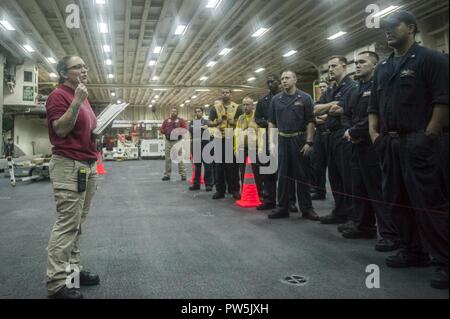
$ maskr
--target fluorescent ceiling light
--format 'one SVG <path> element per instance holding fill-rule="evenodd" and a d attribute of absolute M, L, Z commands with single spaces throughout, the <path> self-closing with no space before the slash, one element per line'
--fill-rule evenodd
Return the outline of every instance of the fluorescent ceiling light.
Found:
<path fill-rule="evenodd" d="M 114 78 L 114 75 L 112 74 L 108 74 L 108 78 L 110 79 Z"/>
<path fill-rule="evenodd" d="M 149 66 L 153 66 L 156 65 L 157 61 L 156 60 L 152 60 L 149 62 Z"/>
<path fill-rule="evenodd" d="M 199 92 L 210 92 L 210 90 L 208 89 L 197 89 L 194 91 Z"/>
<path fill-rule="evenodd" d="M 197 99 L 197 96 L 195 95 L 191 97 L 193 99 Z"/>
<path fill-rule="evenodd" d="M 265 34 L 265 33 L 270 29 L 266 28 L 261 27 L 261 28 L 257 30 L 253 35 L 252 33 L 252 37 L 258 38 Z"/>
<path fill-rule="evenodd" d="M 175 32 L 175 35 L 182 35 L 186 32 L 187 28 L 187 26 L 185 25 L 178 25 Z"/>
<path fill-rule="evenodd" d="M 155 88 L 154 91 L 167 91 L 170 89 L 164 88 Z"/>
<path fill-rule="evenodd" d="M 180 107 L 184 107 L 185 105 L 186 104 L 181 104 Z"/>
<path fill-rule="evenodd" d="M 112 65 L 112 60 L 110 59 L 106 59 L 105 62 L 106 65 Z"/>
<path fill-rule="evenodd" d="M 204 76 L 199 79 L 202 81 L 204 81 L 208 79 L 208 77 Z"/>
<path fill-rule="evenodd" d="M 112 97 L 116 96 L 116 93 L 115 92 L 111 92 L 111 96 L 114 96 Z"/>
<path fill-rule="evenodd" d="M 191 101 L 190 100 L 186 100 L 185 103 L 190 103 Z"/>
<path fill-rule="evenodd" d="M 10 21 L 4 20 L 0 20 L 0 25 L 1 25 L 8 31 L 13 31 L 16 29 L 8 22 Z"/>
<path fill-rule="evenodd" d="M 162 52 L 163 48 L 160 46 L 155 46 L 154 51 L 153 49 L 153 53 L 158 54 L 160 54 Z"/>
<path fill-rule="evenodd" d="M 117 104 L 121 104 L 123 102 L 121 100 L 117 100 Z"/>
<path fill-rule="evenodd" d="M 208 62 L 206 66 L 208 67 L 212 67 L 218 63 L 215 61 L 211 61 L 209 62 Z"/>
<path fill-rule="evenodd" d="M 220 4 L 222 0 L 209 0 L 206 6 L 206 8 L 214 9 L 218 7 Z"/>
<path fill-rule="evenodd" d="M 243 92 L 243 90 L 239 89 L 234 89 L 233 92 Z"/>
<path fill-rule="evenodd" d="M 205 107 L 206 108 L 207 108 L 211 105 L 207 104 L 203 106 Z"/>
<path fill-rule="evenodd" d="M 347 34 L 347 32 L 341 31 L 339 31 L 339 32 L 333 35 L 326 39 L 331 40 L 333 40 L 338 38 L 346 34 Z"/>
<path fill-rule="evenodd" d="M 58 62 L 52 57 L 47 57 L 48 62 L 52 64 L 54 64 Z"/>
<path fill-rule="evenodd" d="M 256 70 L 255 73 L 259 73 L 264 71 L 266 69 L 264 68 L 260 68 Z"/>
<path fill-rule="evenodd" d="M 111 47 L 108 45 L 103 45 L 103 50 L 106 54 L 107 53 L 111 52 Z"/>
<path fill-rule="evenodd" d="M 250 82 L 256 80 L 256 78 L 254 77 L 249 78 L 247 81 Z"/>
<path fill-rule="evenodd" d="M 155 81 L 159 80 L 159 76 L 153 76 L 152 80 Z"/>
<path fill-rule="evenodd" d="M 26 51 L 31 52 L 35 52 L 34 48 L 31 46 L 27 44 L 22 47 L 24 47 Z"/>
<path fill-rule="evenodd" d="M 102 33 L 108 33 L 108 25 L 105 23 L 98 23 L 99 32 Z"/>
<path fill-rule="evenodd" d="M 379 17 L 381 18 L 386 16 L 400 9 L 403 6 L 390 6 L 385 9 L 379 12 L 372 17 Z"/>
<path fill-rule="evenodd" d="M 158 99 L 159 99 L 159 95 L 157 95 L 153 98 Z"/>
<path fill-rule="evenodd" d="M 155 103 L 157 101 L 154 99 L 150 102 Z"/>
<path fill-rule="evenodd" d="M 58 76 L 54 73 L 49 73 L 49 76 L 53 78 L 56 78 Z"/>
<path fill-rule="evenodd" d="M 290 51 L 284 54 L 283 57 L 289 57 L 297 53 L 297 51 L 295 50 L 290 50 Z"/>
<path fill-rule="evenodd" d="M 102 5 L 106 4 L 106 0 L 96 0 L 96 4 L 98 5 Z"/>
<path fill-rule="evenodd" d="M 151 104 L 150 103 L 149 108 L 152 108 L 154 106 Z"/>
<path fill-rule="evenodd" d="M 232 51 L 232 48 L 224 48 L 219 54 L 220 56 L 224 56 L 228 54 Z"/>

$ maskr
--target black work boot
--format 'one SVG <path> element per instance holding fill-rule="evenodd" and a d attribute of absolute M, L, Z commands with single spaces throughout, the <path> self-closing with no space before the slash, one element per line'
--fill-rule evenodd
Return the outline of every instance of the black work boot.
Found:
<path fill-rule="evenodd" d="M 62 288 L 58 290 L 55 294 L 48 296 L 48 298 L 53 299 L 83 299 L 83 296 L 80 291 L 74 288 L 72 288 L 70 289 L 65 286 L 62 287 Z"/>
<path fill-rule="evenodd" d="M 388 267 L 395 268 L 421 267 L 426 267 L 430 266 L 430 259 L 428 254 L 424 254 L 416 255 L 408 254 L 403 251 L 399 251 L 396 255 L 390 256 L 386 258 L 386 264 Z"/>
<path fill-rule="evenodd" d="M 212 199 L 216 200 L 217 199 L 221 199 L 225 197 L 225 194 L 220 192 L 216 192 L 213 196 Z"/>
<path fill-rule="evenodd" d="M 375 246 L 375 250 L 381 252 L 387 252 L 394 251 L 400 248 L 400 247 L 399 243 L 391 239 L 387 238 L 382 238 L 378 240 Z"/>
<path fill-rule="evenodd" d="M 376 238 L 376 232 L 372 231 L 367 231 L 356 229 L 347 229 L 349 230 L 345 230 L 342 232 L 342 236 L 347 239 L 371 239 Z"/>
<path fill-rule="evenodd" d="M 276 203 L 271 203 L 265 202 L 267 203 L 264 203 L 256 207 L 257 210 L 266 210 L 275 209 L 276 207 Z"/>
<path fill-rule="evenodd" d="M 314 221 L 318 221 L 320 218 L 314 210 L 315 209 L 312 209 L 302 212 L 302 217 L 306 219 L 308 219 Z"/>
<path fill-rule="evenodd" d="M 431 287 L 435 288 L 436 289 L 448 289 L 449 287 L 449 273 L 448 266 L 439 266 L 437 267 L 436 267 L 432 278 L 430 282 Z"/>
<path fill-rule="evenodd" d="M 100 282 L 99 276 L 97 275 L 91 274 L 90 272 L 81 270 L 83 271 L 80 271 L 80 285 L 83 286 L 89 286 L 98 285 Z"/>
<path fill-rule="evenodd" d="M 323 224 L 341 224 L 346 222 L 347 218 L 343 216 L 338 216 L 332 213 L 326 216 L 320 217 L 320 222 Z"/>
<path fill-rule="evenodd" d="M 350 220 L 343 224 L 339 224 L 337 228 L 338 232 L 342 232 L 341 233 L 347 230 L 355 229 L 357 228 L 357 224 L 354 221 Z"/>
<path fill-rule="evenodd" d="M 235 200 L 240 200 L 241 198 L 241 194 L 238 192 L 234 192 L 232 195 Z"/>
<path fill-rule="evenodd" d="M 276 219 L 289 218 L 289 212 L 287 209 L 283 208 L 278 208 L 274 210 L 268 215 L 269 220 L 270 219 Z"/>

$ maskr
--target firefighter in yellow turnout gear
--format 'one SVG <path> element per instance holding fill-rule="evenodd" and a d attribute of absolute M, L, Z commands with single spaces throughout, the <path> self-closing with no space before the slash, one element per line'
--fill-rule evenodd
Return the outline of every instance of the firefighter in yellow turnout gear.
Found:
<path fill-rule="evenodd" d="M 259 171 L 258 156 L 257 158 L 258 151 L 261 151 L 261 147 L 262 135 L 264 130 L 259 128 L 255 121 L 254 100 L 247 96 L 243 101 L 244 114 L 239 117 L 236 124 L 234 150 L 239 163 L 240 171 L 241 183 L 243 186 L 247 156 L 248 157 L 250 155 L 252 165 L 252 169 L 260 198 L 262 198 L 262 177 Z"/>

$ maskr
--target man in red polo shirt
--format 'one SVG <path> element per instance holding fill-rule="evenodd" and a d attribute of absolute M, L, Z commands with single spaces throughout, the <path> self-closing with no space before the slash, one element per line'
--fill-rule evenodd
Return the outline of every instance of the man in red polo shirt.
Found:
<path fill-rule="evenodd" d="M 53 227 L 48 246 L 47 285 L 48 294 L 50 298 L 65 299 L 81 299 L 83 295 L 76 289 L 78 285 L 94 285 L 99 284 L 99 277 L 81 269 L 79 243 L 81 232 L 81 225 L 85 220 L 88 213 L 91 201 L 96 189 L 96 163 L 97 157 L 95 140 L 92 133 L 97 124 L 96 117 L 87 98 L 89 93 L 86 87 L 88 69 L 81 57 L 73 56 L 66 56 L 57 64 L 57 70 L 60 76 L 59 87 L 50 94 L 46 103 L 49 137 L 53 147 L 52 152 L 53 156 L 49 166 L 50 175 L 53 186 L 57 212 L 57 220 Z"/>
<path fill-rule="evenodd" d="M 173 133 L 182 134 L 188 128 L 186 121 L 178 116 L 178 110 L 175 106 L 171 110 L 171 117 L 165 120 L 162 125 L 160 129 L 161 134 L 165 135 L 165 168 L 164 177 L 161 179 L 164 181 L 169 181 L 171 176 L 172 166 L 172 162 L 171 153 L 172 149 L 179 141 L 183 137 L 179 136 L 176 138 L 170 134 L 175 130 L 177 130 Z M 184 163 L 182 158 L 178 158 L 178 167 L 179 173 L 182 181 L 186 181 L 186 172 Z"/>

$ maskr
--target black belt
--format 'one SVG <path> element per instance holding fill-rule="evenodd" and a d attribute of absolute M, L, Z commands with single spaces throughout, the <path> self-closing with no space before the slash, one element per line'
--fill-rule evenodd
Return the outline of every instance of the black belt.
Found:
<path fill-rule="evenodd" d="M 330 129 L 325 130 L 330 133 L 332 133 L 345 129 L 345 127 L 338 127 L 340 128 Z"/>
<path fill-rule="evenodd" d="M 386 131 L 382 133 L 384 135 L 394 137 L 398 137 L 403 136 L 409 134 L 420 133 L 420 131 L 412 131 L 394 130 L 389 130 L 391 131 Z"/>
<path fill-rule="evenodd" d="M 291 133 L 285 132 L 279 132 L 279 135 L 283 137 L 294 137 L 305 134 L 305 132 L 301 131 L 299 132 L 295 132 Z"/>

